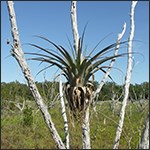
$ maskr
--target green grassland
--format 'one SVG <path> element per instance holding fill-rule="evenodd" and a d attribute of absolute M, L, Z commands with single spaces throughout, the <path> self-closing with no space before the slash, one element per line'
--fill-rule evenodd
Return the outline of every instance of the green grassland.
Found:
<path fill-rule="evenodd" d="M 41 114 L 36 108 L 29 110 L 31 111 L 23 112 L 16 110 L 13 113 L 9 110 L 3 110 L 1 116 L 1 149 L 57 149 L 53 140 Z M 120 103 L 116 109 L 115 108 L 114 114 L 110 107 L 111 103 L 106 101 L 104 102 L 100 102 L 97 104 L 96 113 L 91 107 L 90 124 L 90 132 L 92 149 L 112 149 L 116 131 L 117 129 L 117 125 L 119 118 L 119 113 L 121 105 Z M 123 130 L 120 143 L 119 149 L 129 149 L 127 148 L 137 149 L 141 134 L 144 126 L 144 122 L 149 108 L 148 104 L 149 100 L 142 102 L 142 108 L 139 102 L 131 103 L 127 104 L 126 113 L 125 117 Z M 67 108 L 67 113 L 69 125 L 70 141 L 71 149 L 82 149 L 82 133 L 81 129 L 80 122 L 75 120 L 71 118 Z M 51 108 L 50 109 L 50 113 L 57 129 L 63 141 L 65 141 L 65 136 L 64 131 L 63 120 L 61 114 L 61 108 L 58 102 L 58 104 Z M 34 101 L 31 102 L 34 103 Z"/>

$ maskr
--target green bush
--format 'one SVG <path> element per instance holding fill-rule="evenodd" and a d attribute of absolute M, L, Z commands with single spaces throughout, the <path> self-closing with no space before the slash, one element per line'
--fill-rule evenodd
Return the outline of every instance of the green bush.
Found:
<path fill-rule="evenodd" d="M 27 105 L 23 112 L 23 125 L 27 126 L 31 126 L 33 123 L 33 117 L 32 112 L 32 108 L 29 108 Z"/>

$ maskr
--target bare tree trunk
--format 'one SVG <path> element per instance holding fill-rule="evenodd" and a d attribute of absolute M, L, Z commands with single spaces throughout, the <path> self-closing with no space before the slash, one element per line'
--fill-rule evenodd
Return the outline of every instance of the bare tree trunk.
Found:
<path fill-rule="evenodd" d="M 66 148 L 69 149 L 70 148 L 69 141 L 69 136 L 68 123 L 67 118 L 65 105 L 63 97 L 63 92 L 62 88 L 63 90 L 61 78 L 60 76 L 59 87 L 60 99 L 62 110 L 62 115 L 64 122 L 65 137 L 66 144 Z"/>
<path fill-rule="evenodd" d="M 90 125 L 89 121 L 90 123 L 89 114 L 89 107 L 91 106 L 88 106 L 88 107 L 85 111 L 83 115 L 82 133 L 82 141 L 83 149 L 91 149 L 90 140 L 90 127 L 89 123 Z M 74 46 L 77 54 L 78 50 L 79 36 L 77 24 L 77 20 L 76 7 L 76 1 L 72 1 L 71 4 L 71 16 L 72 24 L 72 28 L 74 39 Z M 82 53 L 81 56 L 82 58 Z"/>
<path fill-rule="evenodd" d="M 71 18 L 72 22 L 71 20 L 72 24 L 72 28 L 74 40 L 74 47 L 76 51 L 77 52 L 78 52 L 78 48 L 79 36 L 77 23 L 77 19 L 76 6 L 76 1 L 72 1 L 71 4 Z"/>
<path fill-rule="evenodd" d="M 7 1 L 7 3 L 9 15 L 12 31 L 13 42 L 12 49 L 12 55 L 17 61 L 20 66 L 23 73 L 28 83 L 28 85 L 37 104 L 39 108 L 40 109 L 45 121 L 50 132 L 56 144 L 59 149 L 65 149 L 65 147 L 55 127 L 53 123 L 50 115 L 48 111 L 47 107 L 44 103 L 42 98 L 37 88 L 30 71 L 28 66 L 24 57 L 24 54 L 21 47 L 21 43 L 20 42 L 18 29 L 16 21 L 15 13 L 13 3 L 13 1 Z"/>
<path fill-rule="evenodd" d="M 149 112 L 148 114 L 145 122 L 145 126 L 142 134 L 141 140 L 139 145 L 139 149 L 149 149 Z"/>
<path fill-rule="evenodd" d="M 82 126 L 82 145 L 83 149 L 91 149 L 90 138 L 90 125 L 89 110 L 89 105 L 88 108 L 85 110 L 84 115 Z"/>
<path fill-rule="evenodd" d="M 126 76 L 125 80 L 124 97 L 122 104 L 122 107 L 120 113 L 120 117 L 119 124 L 117 130 L 115 139 L 113 147 L 113 149 L 118 149 L 119 145 L 119 143 L 122 131 L 124 121 L 125 111 L 127 103 L 127 101 L 129 93 L 130 80 L 131 76 L 132 66 L 132 42 L 134 35 L 134 27 L 135 29 L 134 20 L 134 10 L 137 3 L 137 1 L 132 1 L 130 16 L 130 23 L 131 21 L 130 29 L 130 33 L 128 45 L 128 63 Z"/>

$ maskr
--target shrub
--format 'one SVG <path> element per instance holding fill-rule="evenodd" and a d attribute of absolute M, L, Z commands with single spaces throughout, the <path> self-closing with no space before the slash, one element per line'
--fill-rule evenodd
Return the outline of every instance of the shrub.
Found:
<path fill-rule="evenodd" d="M 33 119 L 32 108 L 29 108 L 26 104 L 26 107 L 23 112 L 23 125 L 27 126 L 31 126 L 33 123 Z"/>

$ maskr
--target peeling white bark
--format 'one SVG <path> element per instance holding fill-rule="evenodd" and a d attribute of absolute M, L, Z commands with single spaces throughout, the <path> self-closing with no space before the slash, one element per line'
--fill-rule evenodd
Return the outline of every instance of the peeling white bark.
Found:
<path fill-rule="evenodd" d="M 108 77 L 110 73 L 110 71 L 112 68 L 116 59 L 117 58 L 113 58 L 115 59 L 112 59 L 109 65 L 109 67 L 106 72 L 101 81 L 96 91 L 94 92 L 92 100 L 93 99 L 97 96 L 98 92 L 99 94 L 100 92 L 106 81 L 106 80 Z M 124 23 L 123 27 L 122 32 L 118 34 L 117 43 L 117 45 L 115 49 L 114 56 L 115 56 L 119 53 L 118 52 L 120 46 L 120 42 L 126 30 L 126 23 Z"/>
<path fill-rule="evenodd" d="M 67 118 L 65 105 L 63 97 L 63 92 L 62 88 L 63 90 L 61 78 L 60 76 L 59 87 L 59 89 L 60 99 L 62 111 L 62 115 L 64 122 L 64 128 L 65 134 L 66 148 L 69 149 L 70 149 L 69 140 L 69 136 L 68 123 Z"/>
<path fill-rule="evenodd" d="M 82 145 L 83 149 L 91 149 L 90 138 L 90 125 L 89 110 L 89 105 L 88 108 L 85 110 L 84 115 L 82 126 Z"/>
<path fill-rule="evenodd" d="M 119 124 L 117 130 L 115 139 L 113 147 L 113 149 L 118 149 L 119 145 L 119 143 L 122 131 L 124 121 L 125 111 L 127 103 L 127 101 L 129 93 L 129 89 L 131 76 L 132 68 L 132 42 L 134 35 L 134 31 L 135 27 L 134 22 L 134 10 L 137 3 L 137 1 L 132 1 L 130 16 L 130 32 L 128 46 L 128 60 L 127 71 L 125 80 L 124 95 L 123 101 L 122 103 L 122 107 L 120 113 L 120 117 Z"/>
<path fill-rule="evenodd" d="M 76 52 L 78 52 L 78 48 L 79 36 L 77 23 L 77 19 L 76 6 L 76 1 L 72 1 L 71 4 L 71 15 L 72 29 L 74 40 L 74 45 Z"/>
<path fill-rule="evenodd" d="M 28 66 L 24 57 L 24 54 L 21 47 L 21 43 L 20 42 L 18 29 L 16 21 L 15 12 L 13 4 L 14 4 L 13 1 L 7 1 L 7 3 L 9 15 L 12 31 L 13 42 L 12 49 L 12 55 L 17 61 L 20 66 L 21 69 L 28 83 L 28 85 L 37 104 L 39 108 L 40 109 L 45 121 L 50 132 L 56 144 L 59 149 L 65 149 L 65 147 L 55 127 L 53 123 L 50 115 L 48 111 L 47 107 L 44 103 L 42 98 L 37 88 L 30 71 Z"/>
<path fill-rule="evenodd" d="M 139 145 L 139 149 L 149 149 L 149 112 L 148 114 L 145 122 L 145 126 L 142 134 L 141 140 Z"/>

